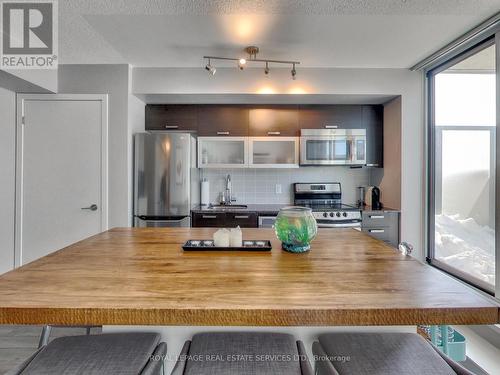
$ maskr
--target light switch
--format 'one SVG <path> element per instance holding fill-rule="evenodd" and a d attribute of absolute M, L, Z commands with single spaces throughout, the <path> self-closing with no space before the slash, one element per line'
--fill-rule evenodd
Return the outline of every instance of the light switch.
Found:
<path fill-rule="evenodd" d="M 282 192 L 282 185 L 280 184 L 276 184 L 275 187 L 275 193 L 277 194 L 281 194 Z"/>

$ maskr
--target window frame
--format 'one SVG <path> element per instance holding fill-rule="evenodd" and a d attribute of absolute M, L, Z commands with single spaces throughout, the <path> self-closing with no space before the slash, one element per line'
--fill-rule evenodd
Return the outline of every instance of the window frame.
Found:
<path fill-rule="evenodd" d="M 495 209 L 495 280 L 497 285 L 493 286 L 469 274 L 436 259 L 435 254 L 435 203 L 436 161 L 436 135 L 435 112 L 435 79 L 436 75 L 464 60 L 495 44 L 496 56 L 497 106 L 496 110 L 497 114 L 496 125 L 499 126 L 500 108 L 499 102 L 500 94 L 499 62 L 500 32 L 480 41 L 464 51 L 455 55 L 436 67 L 425 72 L 426 86 L 427 124 L 426 128 L 427 136 L 427 193 L 426 236 L 427 253 L 426 260 L 430 265 L 493 296 L 500 296 L 500 264 L 500 235 L 496 229 L 500 229 L 500 209 Z M 496 152 L 494 156 L 495 188 L 495 207 L 500 205 L 500 152 Z M 495 150 L 500 151 L 500 133 L 494 130 L 490 136 L 494 139 Z M 485 126 L 479 126 L 474 129 L 485 130 Z M 471 129 L 467 125 L 462 130 Z"/>

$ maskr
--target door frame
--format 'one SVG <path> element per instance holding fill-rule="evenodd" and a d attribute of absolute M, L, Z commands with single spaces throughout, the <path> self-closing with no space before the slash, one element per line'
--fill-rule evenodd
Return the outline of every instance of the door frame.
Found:
<path fill-rule="evenodd" d="M 22 265 L 22 238 L 23 230 L 22 226 L 23 202 L 23 163 L 24 141 L 24 107 L 26 101 L 97 101 L 101 102 L 101 172 L 100 180 L 101 186 L 101 211 L 101 231 L 108 230 L 108 129 L 109 125 L 108 112 L 108 94 L 17 94 L 16 103 L 16 155 L 15 182 L 15 228 L 14 251 L 14 269 Z"/>

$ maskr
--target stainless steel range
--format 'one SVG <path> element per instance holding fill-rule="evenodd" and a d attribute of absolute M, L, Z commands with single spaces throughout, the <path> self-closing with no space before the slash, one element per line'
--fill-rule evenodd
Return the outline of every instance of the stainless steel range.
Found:
<path fill-rule="evenodd" d="M 361 211 L 357 208 L 353 206 L 342 204 L 341 183 L 294 183 L 294 204 L 298 206 L 304 206 L 312 208 L 314 218 L 315 217 L 320 228 L 361 227 Z"/>

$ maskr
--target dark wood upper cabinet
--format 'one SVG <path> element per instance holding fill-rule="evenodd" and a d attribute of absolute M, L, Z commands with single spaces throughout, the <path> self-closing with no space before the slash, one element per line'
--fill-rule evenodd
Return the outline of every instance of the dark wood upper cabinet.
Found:
<path fill-rule="evenodd" d="M 367 137 L 367 157 L 366 165 L 373 167 L 383 167 L 383 147 L 384 149 L 383 140 L 384 135 L 383 132 L 383 113 L 384 109 L 383 105 L 366 105 L 362 106 L 363 122 Z"/>
<path fill-rule="evenodd" d="M 249 136 L 299 136 L 299 129 L 298 125 L 299 121 L 299 112 L 297 106 L 254 106 L 249 109 Z"/>
<path fill-rule="evenodd" d="M 147 105 L 145 109 L 145 126 L 146 130 L 172 130 L 197 131 L 198 120 L 197 107 L 196 105 Z"/>
<path fill-rule="evenodd" d="M 248 122 L 249 112 L 247 106 L 237 105 L 200 105 L 198 111 L 198 136 L 248 136 Z"/>
<path fill-rule="evenodd" d="M 299 110 L 299 129 L 334 129 L 336 128 L 341 129 L 345 128 L 356 129 L 364 128 L 362 121 L 362 106 L 358 105 L 302 105 Z"/>

